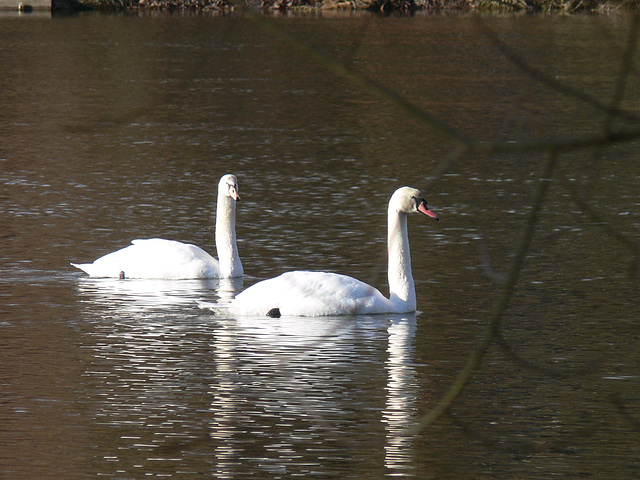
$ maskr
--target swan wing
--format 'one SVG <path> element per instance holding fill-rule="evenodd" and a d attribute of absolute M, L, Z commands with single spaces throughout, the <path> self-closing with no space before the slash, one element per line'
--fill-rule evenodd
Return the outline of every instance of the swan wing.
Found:
<path fill-rule="evenodd" d="M 197 246 L 176 241 L 155 238 L 153 239 L 139 239 L 133 240 L 131 245 L 103 256 L 88 264 L 71 264 L 94 277 L 107 277 L 118 278 L 123 271 L 125 278 L 187 279 L 200 278 L 216 278 L 220 277 L 218 261 L 206 252 Z"/>

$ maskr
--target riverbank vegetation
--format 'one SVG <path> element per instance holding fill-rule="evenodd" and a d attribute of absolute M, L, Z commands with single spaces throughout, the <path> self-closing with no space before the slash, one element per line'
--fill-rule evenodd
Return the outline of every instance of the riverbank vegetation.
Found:
<path fill-rule="evenodd" d="M 232 12 L 240 9 L 251 8 L 268 12 L 272 11 L 347 10 L 366 10 L 386 13 L 395 12 L 406 13 L 448 11 L 487 11 L 520 12 L 579 13 L 605 13 L 613 11 L 637 10 L 640 4 L 640 0 L 69 0 L 80 8 L 111 10 L 136 10 L 187 11 Z"/>

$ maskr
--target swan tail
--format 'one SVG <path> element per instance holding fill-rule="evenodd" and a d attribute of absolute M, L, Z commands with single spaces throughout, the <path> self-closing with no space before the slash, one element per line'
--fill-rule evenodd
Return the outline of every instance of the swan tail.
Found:
<path fill-rule="evenodd" d="M 109 268 L 111 269 L 106 269 L 94 263 L 79 264 L 73 263 L 69 263 L 73 266 L 87 273 L 90 277 L 103 278 L 116 278 L 123 279 L 128 277 L 124 271 L 117 269 Z"/>
<path fill-rule="evenodd" d="M 69 264 L 76 268 L 81 270 L 90 275 L 91 275 L 90 271 L 89 271 L 92 264 L 80 264 L 72 263 L 72 262 Z"/>

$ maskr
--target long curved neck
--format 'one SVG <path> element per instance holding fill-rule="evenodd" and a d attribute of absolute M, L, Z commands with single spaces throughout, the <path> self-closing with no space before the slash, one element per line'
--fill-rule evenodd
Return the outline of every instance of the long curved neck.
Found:
<path fill-rule="evenodd" d="M 412 274 L 409 243 L 407 227 L 407 214 L 398 211 L 390 205 L 388 212 L 388 280 L 390 292 L 390 300 L 403 312 L 414 311 L 416 307 L 416 298 L 414 281 Z"/>
<path fill-rule="evenodd" d="M 237 249 L 236 243 L 235 224 L 235 200 L 224 194 L 218 194 L 215 233 L 216 248 L 218 256 L 221 278 L 231 278 L 243 275 L 243 269 Z"/>

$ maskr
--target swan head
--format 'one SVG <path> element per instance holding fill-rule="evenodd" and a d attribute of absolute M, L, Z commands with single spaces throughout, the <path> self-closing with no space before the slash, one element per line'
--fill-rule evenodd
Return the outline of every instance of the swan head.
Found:
<path fill-rule="evenodd" d="M 437 220 L 439 220 L 439 216 L 429 208 L 428 204 L 424 196 L 420 190 L 406 186 L 396 190 L 392 196 L 390 202 L 390 207 L 393 207 L 397 212 L 410 213 L 421 213 Z"/>
<path fill-rule="evenodd" d="M 240 197 L 238 191 L 238 185 L 236 176 L 232 174 L 227 174 L 222 177 L 219 182 L 218 188 L 219 194 L 232 198 L 233 200 L 240 201 Z"/>

